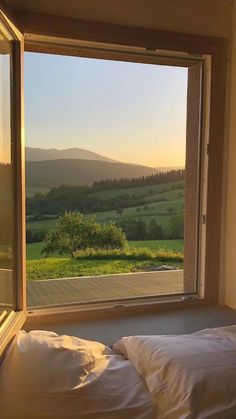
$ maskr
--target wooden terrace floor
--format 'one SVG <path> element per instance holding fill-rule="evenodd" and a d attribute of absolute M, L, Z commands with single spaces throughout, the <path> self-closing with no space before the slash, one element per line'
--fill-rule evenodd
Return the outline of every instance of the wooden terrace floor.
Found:
<path fill-rule="evenodd" d="M 143 273 L 121 274 L 93 277 L 84 277 L 57 279 L 40 280 L 28 282 L 27 287 L 27 304 L 29 308 L 43 307 L 48 306 L 66 304 L 92 302 L 106 300 L 118 299 L 134 297 L 141 297 L 151 295 L 160 295 L 183 292 L 183 270 L 177 270 L 175 271 L 168 271 Z"/>

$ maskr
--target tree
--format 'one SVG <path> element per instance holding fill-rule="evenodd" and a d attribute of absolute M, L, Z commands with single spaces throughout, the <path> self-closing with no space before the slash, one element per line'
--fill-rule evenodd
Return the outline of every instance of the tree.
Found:
<path fill-rule="evenodd" d="M 117 226 L 114 222 L 109 222 L 109 223 L 103 226 L 102 229 L 100 248 L 105 248 L 106 250 L 113 249 L 123 249 L 127 244 L 127 240 L 125 234 L 121 228 Z"/>
<path fill-rule="evenodd" d="M 123 248 L 127 243 L 125 235 L 120 228 L 113 223 L 103 226 L 97 222 L 95 217 L 86 218 L 81 213 L 73 212 L 67 212 L 59 218 L 59 221 L 53 230 L 48 233 L 44 241 L 44 247 L 42 251 L 46 256 L 52 253 L 57 253 L 61 254 L 66 253 L 74 257 L 78 250 L 84 250 L 90 248 L 96 249 Z"/>
<path fill-rule="evenodd" d="M 184 218 L 182 214 L 180 214 L 171 218 L 168 228 L 168 234 L 170 239 L 183 239 L 184 237 Z"/>
<path fill-rule="evenodd" d="M 141 219 L 129 219 L 131 220 L 126 220 L 121 223 L 121 226 L 128 240 L 143 240 L 146 238 L 147 234 L 146 222 Z"/>
<path fill-rule="evenodd" d="M 148 226 L 148 238 L 155 240 L 159 239 L 159 240 L 164 238 L 164 234 L 162 226 L 158 224 L 156 220 L 155 219 L 151 219 Z"/>

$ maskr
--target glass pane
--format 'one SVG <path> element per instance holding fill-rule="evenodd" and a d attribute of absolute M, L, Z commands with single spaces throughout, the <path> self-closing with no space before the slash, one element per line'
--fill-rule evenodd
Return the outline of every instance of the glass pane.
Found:
<path fill-rule="evenodd" d="M 12 223 L 13 215 L 12 184 L 12 170 L 11 147 L 11 70 L 11 42 L 6 39 L 1 31 L 1 23 L 0 26 L 0 315 L 7 307 L 11 308 L 13 303 L 13 275 L 12 252 Z"/>

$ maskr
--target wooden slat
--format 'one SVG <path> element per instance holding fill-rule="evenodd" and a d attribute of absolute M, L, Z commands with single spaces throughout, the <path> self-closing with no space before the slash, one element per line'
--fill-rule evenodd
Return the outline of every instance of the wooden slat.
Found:
<path fill-rule="evenodd" d="M 116 275 L 92 277 L 86 277 L 65 279 L 33 281 L 27 284 L 28 308 L 55 305 L 109 300 L 113 299 L 139 297 L 153 295 L 162 295 L 174 293 L 183 293 L 183 270 L 175 270 L 177 271 L 154 272 L 138 274 Z"/>

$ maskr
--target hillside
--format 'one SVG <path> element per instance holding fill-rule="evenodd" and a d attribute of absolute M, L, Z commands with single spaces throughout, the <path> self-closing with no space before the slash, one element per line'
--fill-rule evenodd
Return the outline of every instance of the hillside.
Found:
<path fill-rule="evenodd" d="M 155 169 L 151 167 L 115 162 L 110 162 L 95 160 L 71 159 L 62 159 L 58 160 L 34 161 L 26 161 L 26 182 L 27 188 L 32 189 L 33 187 L 36 193 L 37 190 L 48 188 L 48 189 L 65 184 L 71 185 L 86 184 L 90 185 L 95 181 L 110 178 L 119 178 L 124 177 L 129 178 L 147 176 L 155 173 Z"/>
<path fill-rule="evenodd" d="M 26 161 L 42 161 L 47 160 L 70 159 L 94 160 L 115 162 L 115 160 L 99 154 L 84 149 L 78 148 L 70 148 L 61 150 L 57 149 L 46 149 L 26 147 Z"/>
<path fill-rule="evenodd" d="M 63 214 L 67 210 L 73 210 L 82 212 L 87 216 L 96 215 L 97 220 L 102 223 L 114 221 L 124 229 L 128 240 L 179 239 L 183 238 L 184 189 L 184 180 L 135 188 L 92 192 L 82 187 L 62 187 L 53 190 L 46 196 L 37 196 L 27 200 L 27 242 L 41 241 L 47 232 L 57 223 L 59 214 Z"/>

